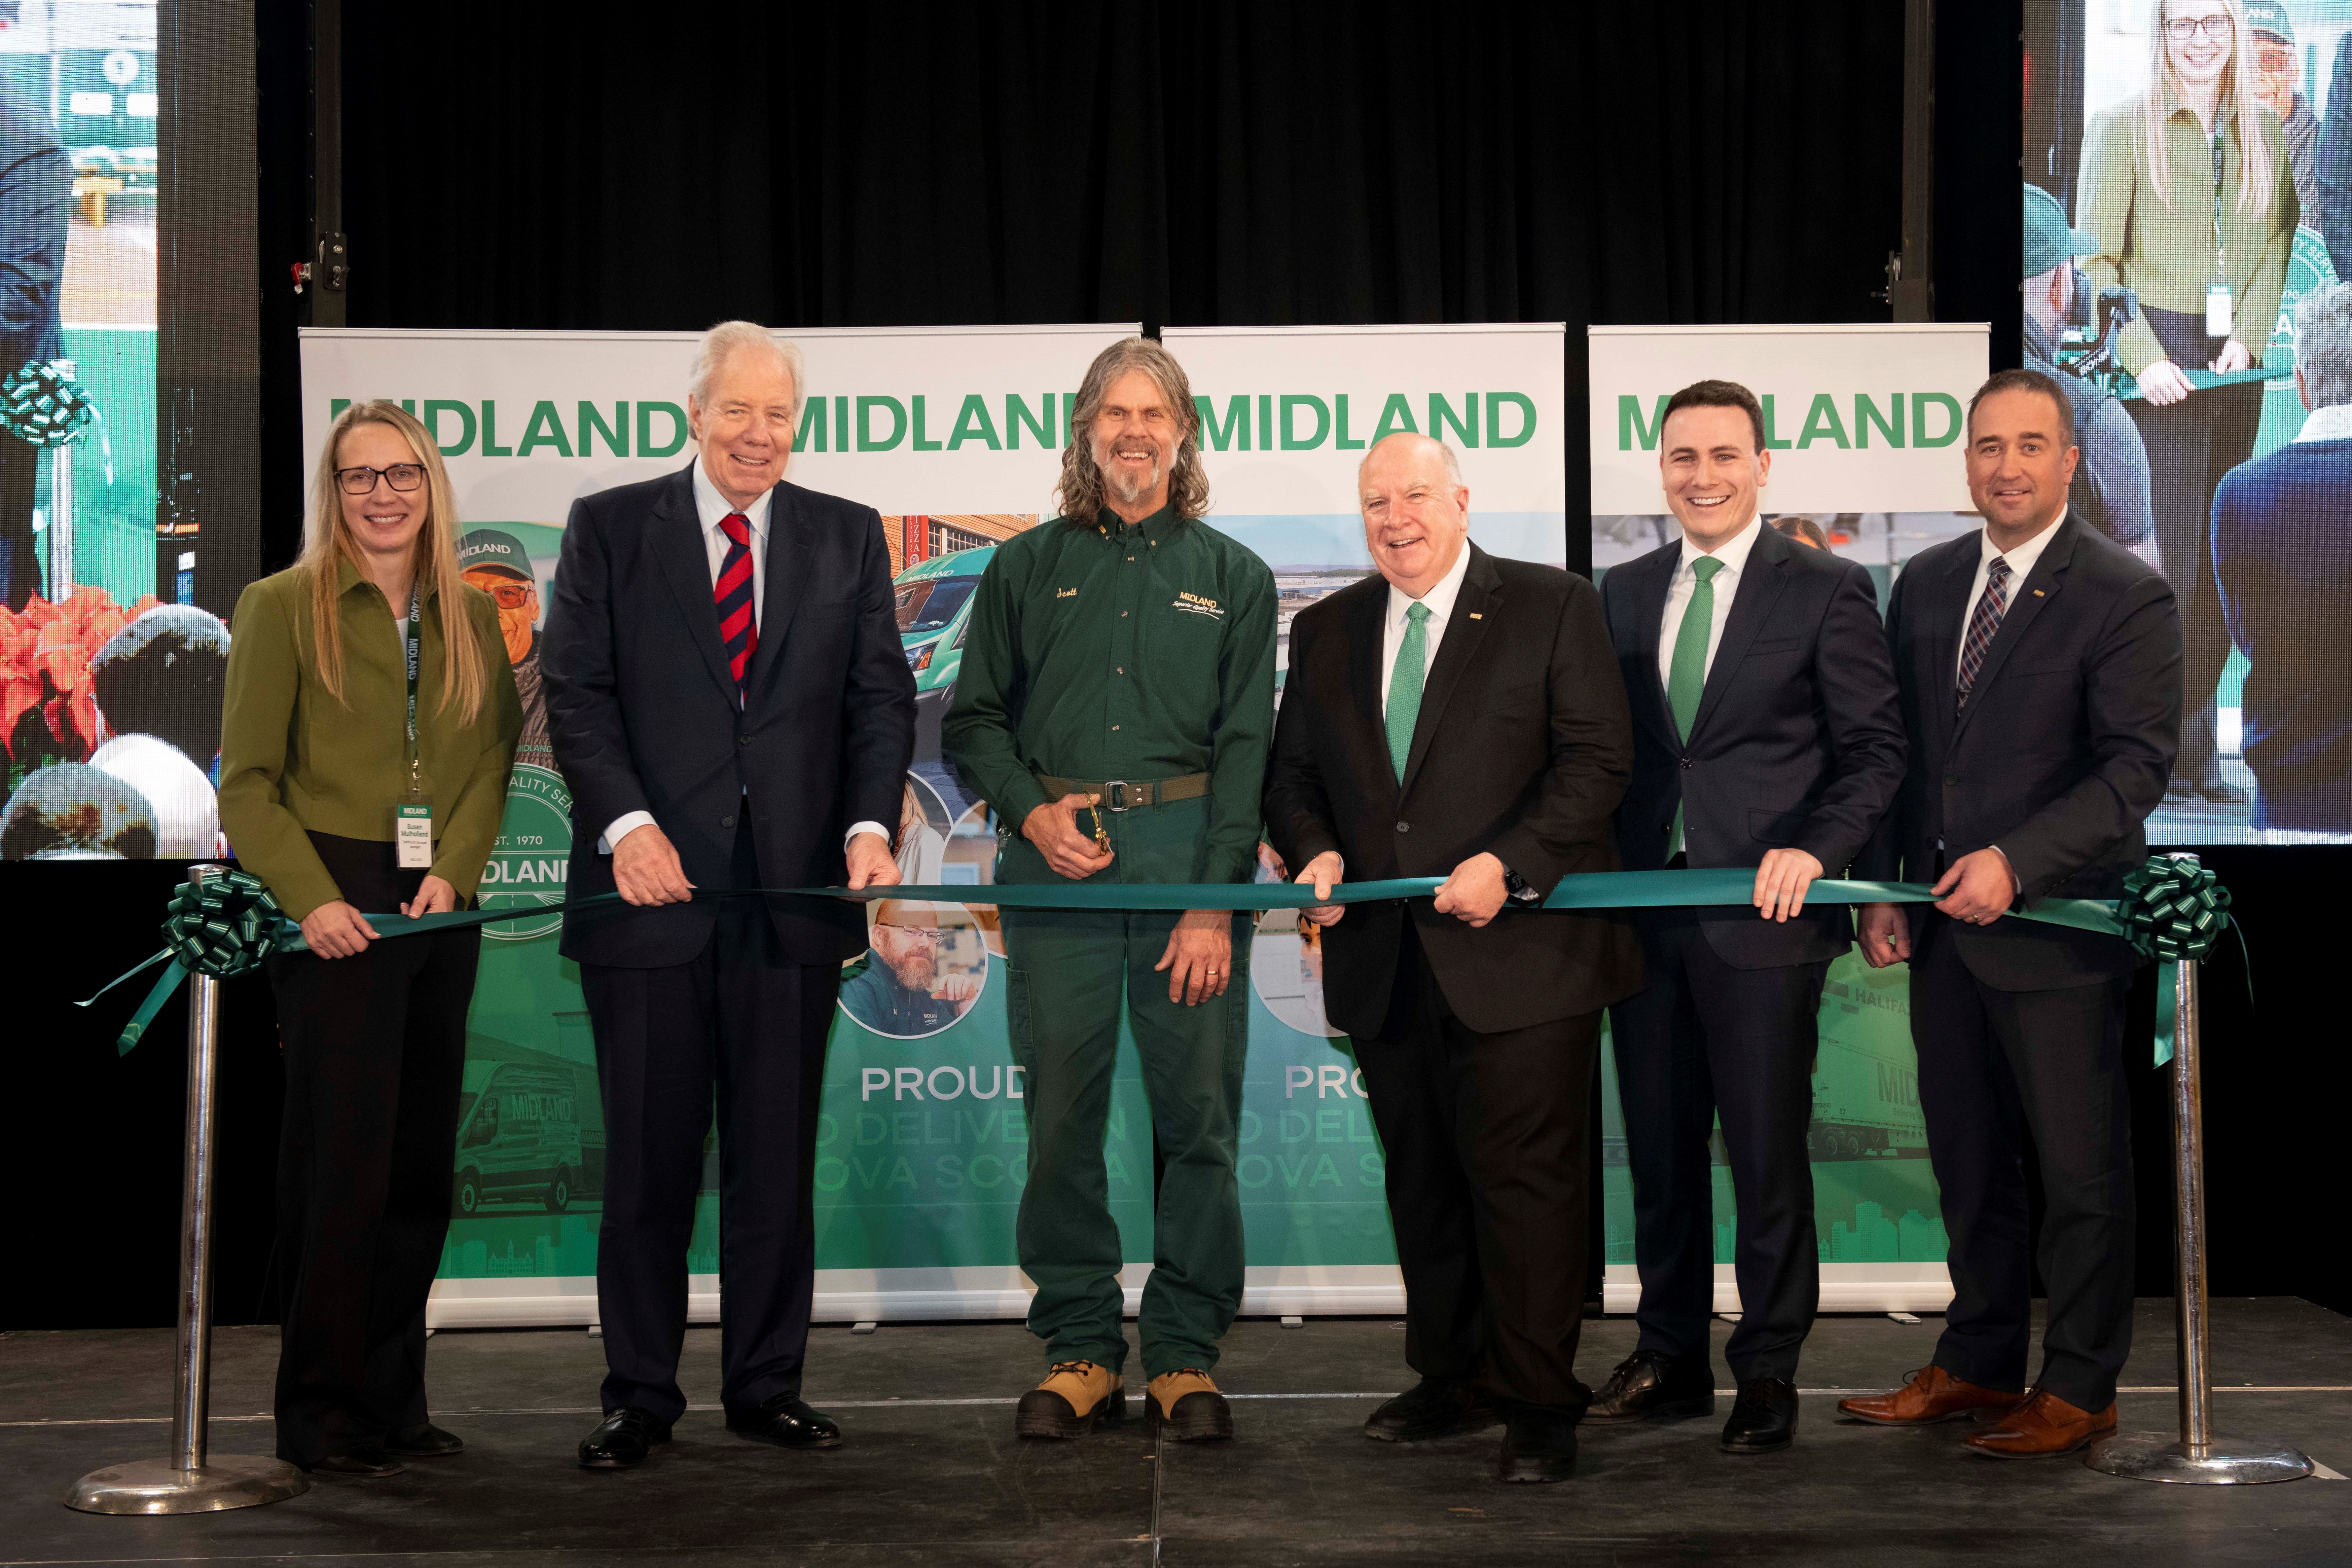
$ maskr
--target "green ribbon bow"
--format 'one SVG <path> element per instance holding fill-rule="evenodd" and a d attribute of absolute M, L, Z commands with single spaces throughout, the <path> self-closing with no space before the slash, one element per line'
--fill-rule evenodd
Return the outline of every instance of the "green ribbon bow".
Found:
<path fill-rule="evenodd" d="M 2211 871 L 2189 862 L 2153 857 L 2128 877 L 2120 900 L 2045 900 L 2015 912 L 2016 918 L 2122 937 L 2160 964 L 2155 1062 L 2170 1061 L 2177 1011 L 2174 962 L 2204 958 L 2230 922 L 2229 896 Z M 299 924 L 284 915 L 265 885 L 247 871 L 232 870 L 176 890 L 163 929 L 166 948 L 100 990 L 81 1006 L 158 963 L 168 965 L 118 1039 L 118 1053 L 128 1053 L 187 973 L 228 977 L 250 972 L 274 953 L 308 950 Z M 840 888 L 697 889 L 696 899 L 771 896 L 976 903 L 998 908 L 1080 910 L 1302 909 L 1321 903 L 1311 886 L 1285 882 L 1237 884 L 1141 884 L 1062 882 L 1047 884 L 879 886 L 857 891 Z M 1756 874 L 1739 868 L 1576 874 L 1561 879 L 1543 906 L 1555 910 L 1748 905 Z M 381 939 L 545 916 L 551 906 L 533 904 L 517 910 L 453 911 L 413 917 L 392 913 L 363 916 Z M 1807 888 L 1806 900 L 1813 905 L 1933 902 L 1937 895 L 1924 884 L 1822 878 Z M 1328 902 L 1342 905 L 1432 896 L 1443 879 L 1413 878 L 1333 884 Z M 618 892 L 564 900 L 563 912 L 621 901 Z"/>
<path fill-rule="evenodd" d="M 28 444 L 45 447 L 66 444 L 95 418 L 94 402 L 86 387 L 45 362 L 28 361 L 0 383 L 0 427 Z"/>

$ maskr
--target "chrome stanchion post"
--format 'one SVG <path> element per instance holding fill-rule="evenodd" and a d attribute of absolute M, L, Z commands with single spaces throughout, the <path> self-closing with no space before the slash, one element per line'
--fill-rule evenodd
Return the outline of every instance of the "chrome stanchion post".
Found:
<path fill-rule="evenodd" d="M 182 1211 L 181 1259 L 173 1451 L 169 1456 L 101 1468 L 78 1479 L 63 1499 L 70 1509 L 106 1514 L 171 1514 L 221 1510 L 275 1501 L 307 1491 L 310 1479 L 299 1468 L 272 1458 L 207 1453 L 211 1258 L 219 981 L 198 972 L 189 982 L 187 1110 Z M 226 871 L 220 865 L 192 867 L 189 880 L 194 887 Z"/>
<path fill-rule="evenodd" d="M 47 531 L 48 534 L 48 602 L 60 604 L 72 595 L 76 565 L 74 556 L 74 443 L 69 440 L 51 448 L 51 500 Z M 52 366 L 69 380 L 76 373 L 76 361 L 63 359 L 51 362 Z"/>
<path fill-rule="evenodd" d="M 2294 1447 L 2258 1438 L 2224 1444 L 2213 1433 L 2207 1297 L 2207 1230 L 2202 1173 L 2200 996 L 2200 963 L 2185 957 L 2176 963 L 2176 1020 L 2172 1086 L 2176 1190 L 2178 1366 L 2179 1428 L 2177 1439 L 2160 1434 L 2120 1433 L 2095 1443 L 2084 1462 L 2095 1470 L 2132 1479 L 2198 1484 L 2249 1484 L 2301 1479 L 2313 1473 L 2311 1460 Z M 2194 865 L 2199 858 L 2182 853 L 2170 858 Z"/>

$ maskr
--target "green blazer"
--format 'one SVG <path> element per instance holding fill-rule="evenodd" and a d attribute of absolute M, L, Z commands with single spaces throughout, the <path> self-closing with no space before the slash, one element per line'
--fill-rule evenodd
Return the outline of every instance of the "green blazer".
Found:
<path fill-rule="evenodd" d="M 310 581 L 299 567 L 279 573 L 247 587 L 235 610 L 225 692 L 219 804 L 221 824 L 241 864 L 268 886 L 285 912 L 298 921 L 342 895 L 308 838 L 309 832 L 389 843 L 394 837 L 394 808 L 408 794 L 403 604 L 398 614 L 347 558 L 338 566 L 344 696 L 336 700 L 319 680 Z M 470 900 L 498 836 L 521 714 L 491 598 L 467 586 L 462 598 L 486 665 L 485 700 L 472 722 L 441 705 L 446 665 L 442 601 L 427 581 L 421 615 L 417 749 L 423 791 L 434 812 L 435 858 L 431 871 Z"/>

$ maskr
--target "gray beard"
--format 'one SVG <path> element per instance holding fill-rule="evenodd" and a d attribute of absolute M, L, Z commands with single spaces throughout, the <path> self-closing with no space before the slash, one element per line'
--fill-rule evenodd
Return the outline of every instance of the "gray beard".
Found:
<path fill-rule="evenodd" d="M 1097 447 L 1095 456 L 1098 473 L 1102 476 L 1107 489 L 1120 501 L 1131 506 L 1151 494 L 1160 482 L 1164 470 L 1157 461 L 1141 480 L 1132 485 L 1125 482 L 1123 472 L 1112 465 L 1108 448 Z"/>

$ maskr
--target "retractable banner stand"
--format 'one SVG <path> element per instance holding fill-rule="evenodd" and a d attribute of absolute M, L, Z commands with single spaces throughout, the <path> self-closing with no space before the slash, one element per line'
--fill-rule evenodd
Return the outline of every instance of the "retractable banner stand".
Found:
<path fill-rule="evenodd" d="M 1739 381 L 1759 395 L 1773 463 L 1762 503 L 1767 520 L 1806 519 L 1833 552 L 1867 564 L 1882 604 L 1906 560 L 1926 547 L 1979 528 L 1963 478 L 1963 410 L 1988 371 L 1988 329 L 1982 324 L 1906 325 L 1591 329 L 1591 559 L 1597 574 L 1680 537 L 1660 489 L 1658 463 L 1664 405 L 1676 389 L 1705 377 Z M 1831 965 L 1820 1014 L 1811 1142 L 1824 1310 L 1943 1311 L 1951 1298 L 1942 1221 L 1920 1113 L 1906 967 L 1872 971 L 1853 952 Z M 1631 1182 L 1612 1054 L 1603 1053 L 1605 1308 L 1630 1312 L 1639 1300 Z M 1714 1143 L 1716 1308 L 1738 1310 L 1732 1268 L 1735 1205 L 1719 1138 Z"/>
<path fill-rule="evenodd" d="M 1026 1168 L 1025 1093 L 1008 1046 L 997 916 L 985 906 L 869 905 L 876 946 L 848 967 L 828 1056 L 816 1167 L 817 1317 L 826 1320 L 1021 1316 L 1029 1296 L 1015 1262 L 1013 1222 Z M 953 687 L 969 597 L 995 542 L 1041 521 L 1050 506 L 1073 395 L 1094 355 L 1138 329 L 1131 325 L 793 331 L 807 361 L 806 399 L 789 479 L 877 507 L 889 542 L 901 632 L 919 689 L 919 744 L 902 803 L 900 863 L 910 883 L 983 885 L 992 879 L 994 836 L 986 810 L 940 762 L 939 720 Z M 332 419 L 350 400 L 391 397 L 424 419 L 446 457 L 465 524 L 460 557 L 470 580 L 497 595 L 527 718 L 501 835 L 480 887 L 484 906 L 533 907 L 561 899 L 572 841 L 571 802 L 547 742 L 538 642 L 570 504 L 577 496 L 683 468 L 696 455 L 684 412 L 693 334 L 308 331 L 302 340 L 306 447 L 313 463 Z M 591 1031 L 575 966 L 557 956 L 557 916 L 487 927 L 459 1106 L 454 1217 L 427 1321 L 437 1326 L 592 1322 L 605 1137 Z M 1129 1259 L 1150 1260 L 1152 1150 L 1132 1049 L 1121 1061 L 1107 1156 Z M 711 1321 L 718 1311 L 718 1155 L 708 1144 L 700 1210 L 689 1247 L 690 1315 Z"/>
<path fill-rule="evenodd" d="M 1213 492 L 1209 523 L 1258 552 L 1275 570 L 1279 594 L 1277 688 L 1285 677 L 1290 622 L 1302 608 L 1372 572 L 1357 501 L 1356 468 L 1371 442 L 1398 430 L 1440 437 L 1457 449 L 1470 496 L 1471 538 L 1496 554 L 1559 564 L 1565 555 L 1563 326 L 1556 323 L 1483 326 L 1166 330 L 1162 340 L 1186 367 L 1202 413 L 1203 456 Z M 1246 1311 L 1297 1313 L 1401 1311 L 1403 1299 L 1385 1203 L 1382 1161 L 1349 1043 L 1325 1022 L 1318 947 L 1292 910 L 1260 916 L 1251 958 L 1253 996 L 1238 1166 L 1246 1225 Z"/>

